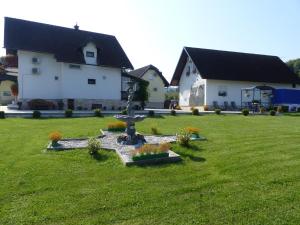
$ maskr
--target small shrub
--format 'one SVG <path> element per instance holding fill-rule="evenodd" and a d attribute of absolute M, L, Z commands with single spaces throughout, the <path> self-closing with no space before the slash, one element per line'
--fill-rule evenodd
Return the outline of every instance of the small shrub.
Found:
<path fill-rule="evenodd" d="M 218 115 L 222 114 L 221 113 L 221 109 L 215 109 L 215 113 Z"/>
<path fill-rule="evenodd" d="M 275 110 L 271 110 L 270 113 L 271 116 L 275 116 L 276 115 L 276 111 Z"/>
<path fill-rule="evenodd" d="M 4 111 L 0 111 L 0 119 L 5 119 L 5 112 Z"/>
<path fill-rule="evenodd" d="M 148 113 L 149 118 L 150 117 L 154 117 L 155 116 L 155 112 L 153 110 L 149 110 Z"/>
<path fill-rule="evenodd" d="M 94 112 L 94 116 L 97 117 L 102 117 L 102 113 L 100 109 L 95 109 Z"/>
<path fill-rule="evenodd" d="M 244 116 L 248 116 L 249 114 L 249 110 L 247 109 L 242 109 L 242 113 Z"/>
<path fill-rule="evenodd" d="M 101 147 L 101 144 L 99 140 L 98 140 L 94 137 L 93 137 L 89 139 L 88 142 L 88 153 L 91 155 L 95 155 Z"/>
<path fill-rule="evenodd" d="M 184 131 L 182 132 L 176 136 L 177 142 L 179 144 L 182 146 L 188 147 L 189 145 L 190 140 L 191 136 L 190 133 Z"/>
<path fill-rule="evenodd" d="M 127 109 L 123 109 L 121 112 L 122 115 L 127 115 L 128 114 Z"/>
<path fill-rule="evenodd" d="M 32 114 L 32 118 L 37 119 L 41 118 L 41 114 L 42 115 L 40 111 L 34 110 Z"/>
<path fill-rule="evenodd" d="M 171 110 L 170 114 L 173 116 L 176 116 L 176 111 L 175 110 Z"/>
<path fill-rule="evenodd" d="M 113 122 L 108 124 L 108 131 L 114 131 L 112 132 L 117 131 L 125 131 L 126 127 L 126 123 L 124 122 L 119 121 L 117 122 Z"/>
<path fill-rule="evenodd" d="M 199 115 L 199 110 L 196 108 L 195 107 L 192 111 L 192 115 Z"/>
<path fill-rule="evenodd" d="M 65 117 L 67 118 L 71 118 L 73 115 L 73 110 L 69 109 L 65 110 Z"/>
<path fill-rule="evenodd" d="M 151 127 L 151 133 L 154 135 L 158 135 L 159 133 L 158 128 L 156 127 Z"/>
<path fill-rule="evenodd" d="M 62 135 L 60 132 L 56 131 L 53 131 L 55 132 L 51 132 L 49 135 L 49 139 L 52 141 L 52 146 L 56 146 L 58 143 L 58 141 L 62 139 Z"/>
<path fill-rule="evenodd" d="M 209 106 L 208 105 L 204 105 L 203 107 L 204 111 L 208 111 L 209 110 Z"/>

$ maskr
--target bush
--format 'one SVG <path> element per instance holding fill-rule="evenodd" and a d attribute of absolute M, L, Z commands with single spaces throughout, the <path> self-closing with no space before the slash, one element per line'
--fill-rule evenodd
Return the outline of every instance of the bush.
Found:
<path fill-rule="evenodd" d="M 62 139 L 62 134 L 60 132 L 56 131 L 53 132 L 52 131 L 49 135 L 49 138 L 52 142 L 52 146 L 56 146 L 58 141 Z"/>
<path fill-rule="evenodd" d="M 127 109 L 125 109 L 121 111 L 122 116 L 123 115 L 127 115 L 128 114 Z"/>
<path fill-rule="evenodd" d="M 188 147 L 189 145 L 190 140 L 191 136 L 191 134 L 187 132 L 184 131 L 179 134 L 177 135 L 176 136 L 177 143 L 181 145 L 182 146 Z"/>
<path fill-rule="evenodd" d="M 4 111 L 0 111 L 0 119 L 5 119 L 5 112 Z"/>
<path fill-rule="evenodd" d="M 28 105 L 31 110 L 46 110 L 55 109 L 55 106 L 53 102 L 47 101 L 43 99 L 34 99 L 30 101 L 29 100 Z"/>
<path fill-rule="evenodd" d="M 199 115 L 199 110 L 196 108 L 195 107 L 192 111 L 192 115 Z"/>
<path fill-rule="evenodd" d="M 271 116 L 275 116 L 276 115 L 276 111 L 275 110 L 271 110 L 270 113 Z"/>
<path fill-rule="evenodd" d="M 65 110 L 65 117 L 67 118 L 71 118 L 73 115 L 73 110 L 69 109 Z"/>
<path fill-rule="evenodd" d="M 159 133 L 158 128 L 156 127 L 151 127 L 151 133 L 154 135 L 158 135 Z"/>
<path fill-rule="evenodd" d="M 221 113 L 221 109 L 215 109 L 215 113 L 218 115 L 222 114 Z"/>
<path fill-rule="evenodd" d="M 126 127 L 127 124 L 124 122 L 119 121 L 117 122 L 113 122 L 108 124 L 108 131 L 114 131 L 112 132 L 117 131 L 125 131 Z"/>
<path fill-rule="evenodd" d="M 247 109 L 242 109 L 242 113 L 244 116 L 248 116 L 249 114 L 249 110 Z"/>
<path fill-rule="evenodd" d="M 175 110 L 171 110 L 170 114 L 173 116 L 176 116 L 176 111 Z"/>
<path fill-rule="evenodd" d="M 34 112 L 33 110 L 32 117 L 35 119 L 39 119 L 41 116 L 41 112 L 36 110 Z"/>
<path fill-rule="evenodd" d="M 155 112 L 153 110 L 149 110 L 148 113 L 149 118 L 150 117 L 154 117 L 155 116 Z"/>
<path fill-rule="evenodd" d="M 88 142 L 88 153 L 91 155 L 95 155 L 101 147 L 101 145 L 100 141 L 99 141 L 94 137 L 93 137 L 89 139 Z"/>
<path fill-rule="evenodd" d="M 97 117 L 102 117 L 102 113 L 100 109 L 95 109 L 94 112 L 94 116 Z"/>

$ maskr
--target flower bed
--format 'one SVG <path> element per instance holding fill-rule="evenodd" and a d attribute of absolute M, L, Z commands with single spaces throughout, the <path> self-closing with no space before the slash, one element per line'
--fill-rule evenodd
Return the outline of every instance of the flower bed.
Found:
<path fill-rule="evenodd" d="M 126 123 L 124 122 L 111 122 L 113 123 L 109 123 L 107 127 L 107 130 L 113 132 L 124 132 L 126 128 Z"/>
<path fill-rule="evenodd" d="M 158 145 L 150 144 L 146 144 L 139 148 L 134 151 L 132 156 L 132 160 L 134 161 L 145 160 L 161 158 L 169 157 L 169 153 L 170 145 L 169 143 L 163 143 Z"/>

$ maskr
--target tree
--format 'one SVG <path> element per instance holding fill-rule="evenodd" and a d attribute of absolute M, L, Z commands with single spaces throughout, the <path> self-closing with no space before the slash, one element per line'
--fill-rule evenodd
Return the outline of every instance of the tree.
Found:
<path fill-rule="evenodd" d="M 297 59 L 291 60 L 290 60 L 287 62 L 286 63 L 289 68 L 300 77 L 300 58 Z"/>
<path fill-rule="evenodd" d="M 141 103 L 141 107 L 143 110 L 146 104 L 146 101 L 148 101 L 149 95 L 148 91 L 148 87 L 149 83 L 146 81 L 139 81 L 138 84 L 138 88 L 136 92 L 135 93 L 135 94 L 138 98 Z"/>

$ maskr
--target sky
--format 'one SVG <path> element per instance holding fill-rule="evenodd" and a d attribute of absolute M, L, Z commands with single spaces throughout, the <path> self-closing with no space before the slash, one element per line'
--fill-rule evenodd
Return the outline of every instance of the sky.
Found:
<path fill-rule="evenodd" d="M 272 55 L 277 55 L 284 61 L 300 57 L 300 0 L 186 0 L 86 0 L 82 1 L 72 0 L 9 0 L 1 2 L 0 19 L 0 42 L 3 46 L 4 17 L 11 17 L 68 27 L 73 27 L 77 21 L 81 29 L 101 33 L 115 35 L 135 68 L 151 64 L 157 67 L 170 82 L 182 50 L 184 46 Z M 5 55 L 5 49 L 0 49 L 0 55 Z"/>

